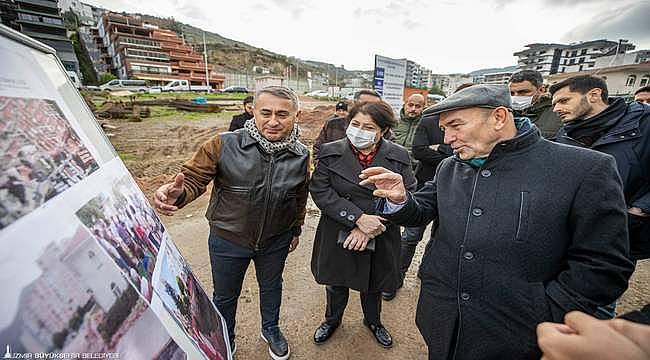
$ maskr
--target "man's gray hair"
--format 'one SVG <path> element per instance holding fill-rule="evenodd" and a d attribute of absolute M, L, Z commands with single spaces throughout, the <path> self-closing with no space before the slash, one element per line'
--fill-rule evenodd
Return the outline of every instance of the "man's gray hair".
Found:
<path fill-rule="evenodd" d="M 286 87 L 280 86 L 268 86 L 256 91 L 254 102 L 254 104 L 261 94 L 269 94 L 284 99 L 291 100 L 293 109 L 297 112 L 300 108 L 300 102 L 297 94 L 292 90 Z"/>

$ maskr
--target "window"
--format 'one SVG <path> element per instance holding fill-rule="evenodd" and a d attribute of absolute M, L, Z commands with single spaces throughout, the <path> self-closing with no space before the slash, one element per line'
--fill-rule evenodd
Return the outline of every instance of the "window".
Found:
<path fill-rule="evenodd" d="M 650 75 L 646 75 L 640 79 L 639 87 L 642 87 L 647 86 L 650 81 Z"/>
<path fill-rule="evenodd" d="M 564 59 L 563 61 L 563 65 L 567 65 L 567 59 Z"/>
<path fill-rule="evenodd" d="M 579 63 L 583 63 L 585 59 L 586 58 L 582 57 L 579 59 Z"/>
<path fill-rule="evenodd" d="M 588 66 L 589 67 L 591 68 L 595 66 L 594 65 L 593 63 L 589 63 Z"/>
<path fill-rule="evenodd" d="M 159 52 L 147 51 L 131 49 L 127 49 L 125 54 L 129 57 L 134 57 L 154 59 L 159 60 L 167 61 L 169 60 L 169 56 L 167 54 Z"/>
<path fill-rule="evenodd" d="M 40 18 L 37 16 L 29 14 L 19 13 L 19 18 L 22 20 L 24 20 L 36 22 L 40 22 Z"/>
<path fill-rule="evenodd" d="M 587 53 L 587 49 L 582 49 L 581 53 L 579 54 L 584 55 Z"/>
<path fill-rule="evenodd" d="M 570 59 L 569 61 L 569 65 L 574 65 L 575 62 L 574 59 Z"/>
<path fill-rule="evenodd" d="M 633 87 L 635 84 L 636 80 L 636 76 L 635 75 L 631 75 L 629 76 L 628 76 L 626 84 L 627 87 Z"/>
<path fill-rule="evenodd" d="M 583 69 L 583 65 L 581 65 L 580 64 L 579 69 L 578 71 L 582 71 Z"/>
<path fill-rule="evenodd" d="M 63 23 L 61 19 L 55 18 L 43 17 L 42 20 L 43 23 L 54 24 L 59 25 L 63 25 Z"/>
<path fill-rule="evenodd" d="M 577 56 L 577 50 L 575 50 L 571 52 L 571 57 L 573 57 Z"/>
<path fill-rule="evenodd" d="M 566 68 L 567 67 L 562 67 L 561 72 L 564 73 Z"/>

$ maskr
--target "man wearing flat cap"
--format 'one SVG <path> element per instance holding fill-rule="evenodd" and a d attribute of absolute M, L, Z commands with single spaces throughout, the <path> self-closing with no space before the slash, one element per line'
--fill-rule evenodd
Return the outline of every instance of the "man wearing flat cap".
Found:
<path fill-rule="evenodd" d="M 362 184 L 375 184 L 374 195 L 383 198 L 383 216 L 395 223 L 406 226 L 420 226 L 436 218 L 440 221 L 434 239 L 427 245 L 420 268 L 421 287 L 416 316 L 416 323 L 429 348 L 429 359 L 539 359 L 541 355 L 535 337 L 536 324 L 546 321 L 561 322 L 567 312 L 574 310 L 595 314 L 597 307 L 609 304 L 624 292 L 633 267 L 627 256 L 629 246 L 622 184 L 612 157 L 598 152 L 553 143 L 542 138 L 539 129 L 526 118 L 513 119 L 509 91 L 504 85 L 476 85 L 456 93 L 434 106 L 435 112 L 440 114 L 440 126 L 444 133 L 444 142 L 452 147 L 455 155 L 442 161 L 433 180 L 416 193 L 406 192 L 401 176 L 382 168 L 368 168 L 361 173 Z"/>

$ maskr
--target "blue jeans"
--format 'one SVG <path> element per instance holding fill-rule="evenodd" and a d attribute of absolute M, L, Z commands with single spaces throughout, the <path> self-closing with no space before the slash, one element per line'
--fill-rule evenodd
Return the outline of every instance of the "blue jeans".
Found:
<path fill-rule="evenodd" d="M 217 308 L 225 318 L 231 342 L 235 337 L 235 321 L 238 299 L 240 295 L 244 277 L 251 260 L 255 263 L 256 276 L 259 287 L 260 309 L 262 324 L 262 329 L 266 330 L 278 326 L 282 292 L 282 275 L 290 244 L 293 236 L 291 231 L 276 237 L 268 248 L 256 251 L 241 246 L 222 238 L 210 230 L 209 241 L 209 251 L 214 289 L 213 300 Z"/>

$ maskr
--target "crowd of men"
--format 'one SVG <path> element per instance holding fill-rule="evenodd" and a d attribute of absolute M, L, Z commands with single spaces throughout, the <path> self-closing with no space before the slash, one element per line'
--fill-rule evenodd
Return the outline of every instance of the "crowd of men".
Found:
<path fill-rule="evenodd" d="M 417 181 L 417 191 L 410 192 L 401 175 L 372 164 L 359 173 L 359 187 L 371 188 L 378 206 L 375 215 L 402 227 L 399 279 L 401 284 L 426 227 L 431 224 L 431 236 L 419 267 L 420 291 L 415 322 L 429 349 L 429 359 L 538 359 L 589 358 L 593 353 L 608 358 L 650 358 L 650 327 L 614 318 L 616 301 L 626 290 L 637 260 L 650 258 L 650 88 L 640 88 L 634 101 L 609 97 L 605 81 L 595 76 L 575 76 L 546 88 L 539 72 L 525 70 L 514 74 L 507 85 L 466 84 L 437 104 L 425 108 L 426 99 L 418 94 L 407 97 L 395 128 L 383 133 L 383 139 L 407 148 Z M 309 151 L 299 140 L 299 99 L 293 91 L 278 86 L 259 90 L 242 129 L 220 134 L 204 143 L 173 181 L 159 188 L 153 199 L 158 210 L 169 216 L 204 192 L 209 182 L 215 182 L 206 216 L 210 224 L 209 248 L 212 267 L 215 304 L 227 321 L 231 350 L 235 349 L 235 314 L 245 272 L 251 260 L 255 262 L 260 293 L 261 334 L 273 359 L 287 359 L 291 352 L 278 324 L 282 290 L 282 272 L 288 254 L 298 246 L 309 187 Z M 334 116 L 325 123 L 312 149 L 316 163 L 323 144 L 350 137 L 350 116 Z M 383 100 L 377 92 L 365 90 L 356 93 L 352 107 Z M 330 214 L 353 226 L 357 218 L 342 206 Z M 627 315 L 628 320 L 650 322 L 647 311 Z M 369 237 L 375 237 L 387 228 L 379 223 L 368 230 Z M 608 330 L 605 342 L 601 333 L 589 330 L 595 327 Z M 382 293 L 385 302 L 395 298 L 395 292 Z M 348 104 L 339 103 L 335 110 L 346 113 Z"/>

